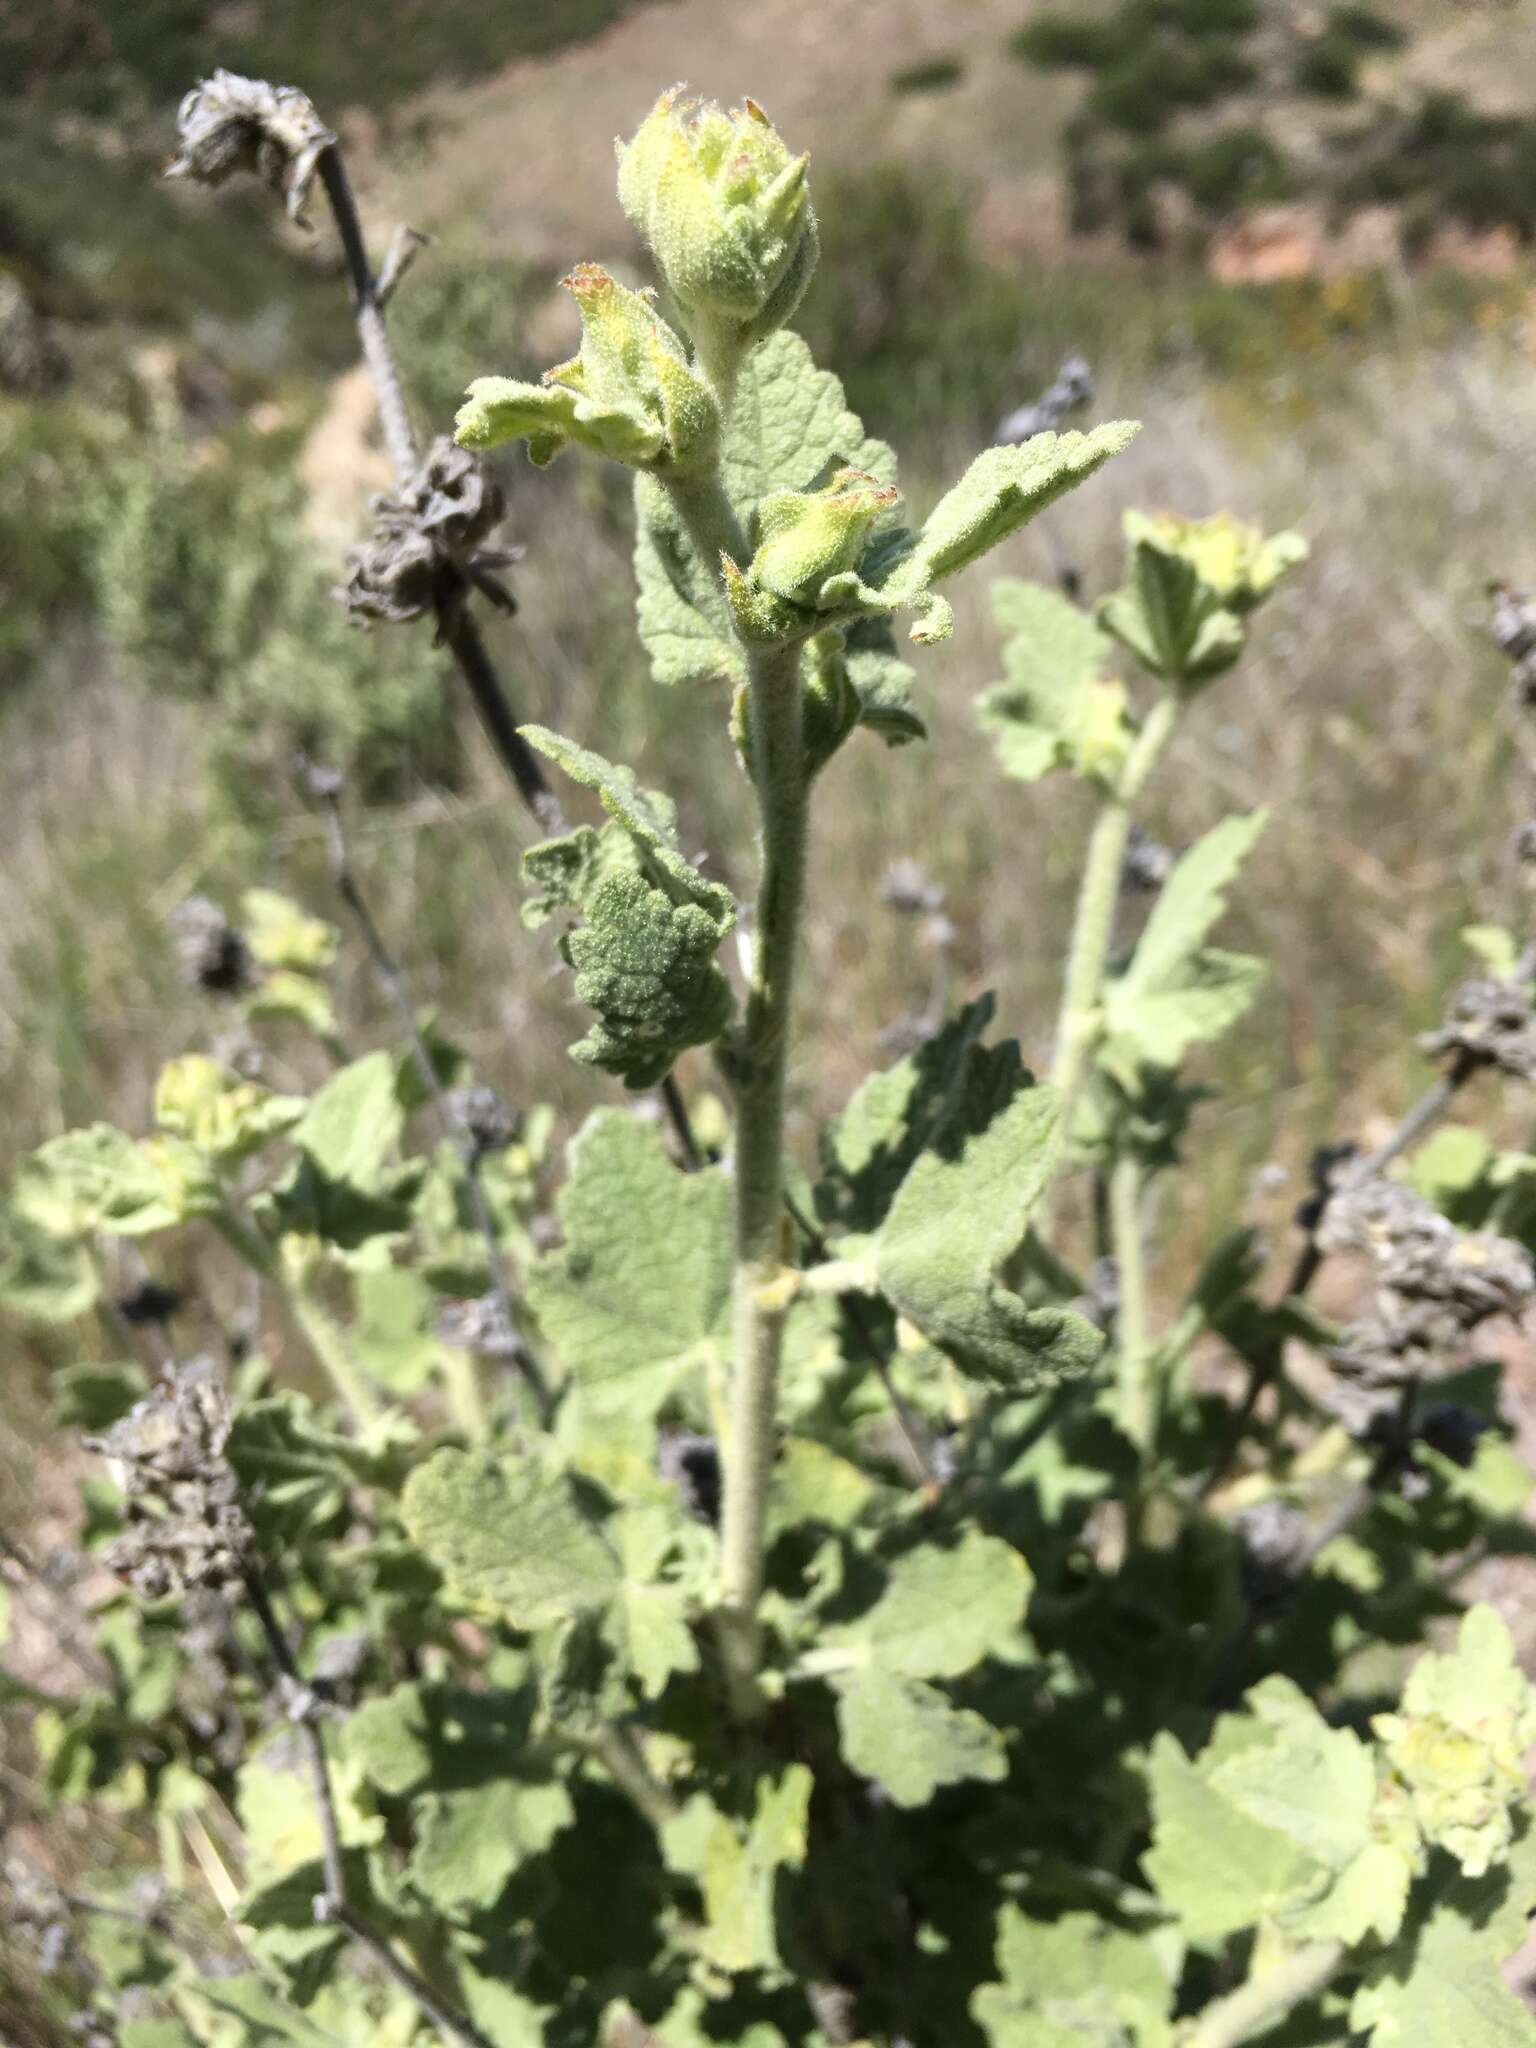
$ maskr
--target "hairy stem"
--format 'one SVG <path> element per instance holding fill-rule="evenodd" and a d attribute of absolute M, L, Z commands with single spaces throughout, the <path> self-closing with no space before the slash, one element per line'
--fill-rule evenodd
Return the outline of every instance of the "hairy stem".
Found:
<path fill-rule="evenodd" d="M 1051 1079 L 1061 1099 L 1061 1130 L 1063 1146 L 1070 1133 L 1072 1114 L 1101 1025 L 1101 1001 L 1112 944 L 1125 855 L 1135 803 L 1171 731 L 1178 703 L 1171 694 L 1160 697 L 1139 733 L 1115 791 L 1101 811 L 1090 840 L 1073 924 Z"/>
<path fill-rule="evenodd" d="M 794 646 L 752 654 L 749 704 L 751 763 L 761 814 L 762 858 L 751 979 L 745 1019 L 732 1053 L 736 1095 L 733 1362 L 723 1460 L 721 1644 L 736 1710 L 750 1720 L 762 1707 L 756 1681 L 760 1647 L 757 1609 L 762 1589 L 768 1487 L 775 1442 L 776 1397 L 787 1304 L 780 1281 L 785 1222 L 783 1156 L 784 1095 L 793 976 L 805 876 L 807 789 L 803 757 L 798 651 Z"/>
<path fill-rule="evenodd" d="M 1140 1161 L 1129 1153 L 1116 1161 L 1109 1182 L 1110 1229 L 1118 1278 L 1119 1302 L 1115 1325 L 1118 1362 L 1119 1418 L 1122 1427 L 1146 1460 L 1154 1446 L 1158 1423 L 1158 1398 L 1152 1378 L 1153 1350 L 1149 1337 L 1142 1207 L 1144 1180 Z"/>
<path fill-rule="evenodd" d="M 1347 1957 L 1342 1944 L 1326 1943 L 1304 1947 L 1207 2009 L 1188 2036 L 1186 2048 L 1242 2048 L 1281 2022 L 1299 2006 L 1326 1988 Z"/>

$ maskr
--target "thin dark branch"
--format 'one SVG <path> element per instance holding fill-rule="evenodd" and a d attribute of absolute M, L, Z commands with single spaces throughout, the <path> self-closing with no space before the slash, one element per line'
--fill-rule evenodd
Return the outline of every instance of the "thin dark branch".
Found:
<path fill-rule="evenodd" d="M 336 224 L 352 295 L 360 343 L 377 395 L 384 434 L 399 486 L 408 488 L 416 476 L 421 458 L 408 405 L 387 332 L 380 286 L 369 261 L 355 199 L 339 145 L 332 144 L 319 157 L 318 172 Z M 476 625 L 464 604 L 455 604 L 443 624 L 443 638 L 454 657 L 489 740 L 523 800 L 547 835 L 554 836 L 565 830 L 560 807 L 538 757 L 518 731 L 518 722 Z M 402 267 L 397 261 L 391 283 L 398 282 Z"/>
<path fill-rule="evenodd" d="M 705 1162 L 694 1133 L 688 1108 L 674 1073 L 669 1073 L 662 1082 L 658 1091 L 663 1108 L 674 1132 L 684 1168 L 689 1172 L 698 1171 Z"/>
<path fill-rule="evenodd" d="M 518 1321 L 504 1253 L 482 1180 L 480 1151 L 452 1109 L 419 1026 L 402 969 L 392 955 L 373 916 L 350 861 L 337 791 L 326 787 L 321 793 L 335 885 L 358 925 L 378 977 L 387 990 L 408 1043 L 415 1068 L 444 1133 L 457 1152 L 462 1171 L 464 1191 L 485 1249 L 490 1287 L 505 1328 L 516 1333 Z M 513 1361 L 534 1399 L 542 1422 L 548 1423 L 551 1406 L 549 1391 L 535 1360 L 520 1339 Z"/>
<path fill-rule="evenodd" d="M 243 1575 L 244 1587 L 278 1672 L 278 1693 L 284 1709 L 304 1744 L 320 1823 L 325 1888 L 314 1904 L 318 1923 L 339 1925 L 371 1954 L 444 2036 L 474 2048 L 493 2048 L 487 2037 L 395 1953 L 386 1940 L 348 1899 L 338 1813 L 314 1694 L 299 1674 L 292 1647 L 278 1619 L 259 1570 L 252 1565 Z"/>

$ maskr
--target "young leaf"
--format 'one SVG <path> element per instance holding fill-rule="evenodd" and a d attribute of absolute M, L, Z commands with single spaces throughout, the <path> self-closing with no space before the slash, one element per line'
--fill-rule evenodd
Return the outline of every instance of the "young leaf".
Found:
<path fill-rule="evenodd" d="M 1369 2038 L 1370 2048 L 1536 2048 L 1536 2019 L 1504 1982 L 1499 1969 L 1522 1943 L 1536 1898 L 1536 1835 L 1528 1830 L 1507 1872 L 1471 1880 L 1443 1861 L 1416 1887 L 1402 1938 L 1372 1963 L 1352 2002 L 1349 2026 Z"/>
<path fill-rule="evenodd" d="M 896 1805 L 915 1809 L 926 1805 L 940 1787 L 968 1780 L 997 1783 L 1008 1775 L 1003 1735 L 977 1712 L 955 1708 L 935 1686 L 875 1668 L 835 1681 L 843 1758 L 854 1771 L 877 1782 Z"/>
<path fill-rule="evenodd" d="M 1262 809 L 1223 820 L 1182 856 L 1160 894 L 1128 969 L 1108 985 L 1104 1063 L 1130 1087 L 1142 1067 L 1173 1069 L 1190 1044 L 1217 1036 L 1245 1009 L 1265 971 L 1262 962 L 1204 947 L 1205 938 L 1225 909 L 1226 892 L 1269 818 Z"/>
<path fill-rule="evenodd" d="M 1059 1104 L 1053 1090 L 1038 1086 L 1023 1090 L 983 1131 L 955 1149 L 925 1151 L 908 1171 L 880 1229 L 875 1248 L 880 1288 L 894 1307 L 965 1371 L 1021 1392 L 1089 1369 L 1103 1348 L 1100 1333 L 1082 1318 L 1065 1309 L 1029 1306 L 1001 1280 L 1002 1265 L 1022 1239 L 1030 1214 L 1047 1184 L 1056 1155 Z"/>
<path fill-rule="evenodd" d="M 1093 2048 L 1100 2043 L 1118 2048 L 1170 2048 L 1174 2038 L 1170 2020 L 1174 1991 L 1152 1946 L 1141 1936 L 1085 1912 L 1069 1912 L 1052 1921 L 1031 1920 L 1017 1905 L 1006 1904 L 999 1913 L 996 1961 L 1002 1983 L 982 1985 L 972 1996 L 970 2011 L 994 2048 Z"/>
<path fill-rule="evenodd" d="M 13 1207 L 21 1222 L 55 1238 L 80 1239 L 98 1231 L 119 1235 L 148 1235 L 173 1226 L 185 1215 L 174 1188 L 150 1151 L 113 1126 L 96 1124 L 52 1138 L 23 1161 L 14 1186 Z"/>
<path fill-rule="evenodd" d="M 412 1539 L 442 1571 L 451 1589 L 464 1599 L 497 1610 L 517 1629 L 535 1629 L 569 1614 L 606 1605 L 619 1589 L 619 1565 L 614 1551 L 580 1501 L 568 1474 L 531 1458 L 498 1460 L 491 1455 L 444 1448 L 412 1473 L 402 1496 L 401 1513 Z"/>
<path fill-rule="evenodd" d="M 1087 614 L 1059 594 L 1039 585 L 1006 579 L 993 584 L 994 615 L 1000 630 L 1010 635 L 1004 646 L 1005 677 L 978 698 L 978 722 L 992 736 L 998 761 L 1006 774 L 1025 782 L 1035 781 L 1057 767 L 1077 767 L 1080 771 L 1109 778 L 1123 762 L 1132 736 L 1122 687 L 1103 678 L 1112 643 Z"/>
<path fill-rule="evenodd" d="M 292 1141 L 326 1180 L 368 1195 L 384 1190 L 387 1164 L 397 1155 L 405 1117 L 398 1097 L 396 1062 L 382 1049 L 363 1057 L 336 1073 L 312 1098 L 302 1119 L 291 1131 Z"/>
<path fill-rule="evenodd" d="M 890 1565 L 887 1583 L 873 1606 L 859 1618 L 824 1629 L 820 1642 L 835 1661 L 903 1680 L 963 1677 L 988 1655 L 1017 1644 L 1032 1585 L 1030 1570 L 1018 1552 L 1000 1539 L 968 1527 L 954 1544 L 925 1543 L 900 1555 Z"/>
<path fill-rule="evenodd" d="M 696 1880 L 702 1895 L 705 1920 L 697 1938 L 700 1954 L 718 1969 L 733 1972 L 775 1969 L 780 1961 L 776 1935 L 775 1896 L 779 1871 L 798 1868 L 805 1859 L 812 1774 L 804 1764 L 790 1764 L 776 1780 L 765 1776 L 758 1781 L 754 1817 L 745 1827 L 714 1807 L 704 1795 L 696 1794 L 662 1832 L 662 1849 L 669 1867 Z"/>
<path fill-rule="evenodd" d="M 431 1794 L 419 1804 L 417 1843 L 406 1871 L 410 1883 L 435 1907 L 446 1913 L 493 1906 L 514 1870 L 544 1850 L 574 1815 L 569 1794 L 561 1783 L 531 1783 L 515 1777 L 501 1777 L 469 1790 Z"/>
<path fill-rule="evenodd" d="M 620 1111 L 595 1112 L 571 1144 L 569 1174 L 559 1205 L 565 1240 L 562 1249 L 537 1261 L 528 1277 L 529 1300 L 553 1351 L 591 1410 L 645 1419 L 654 1414 L 669 1390 L 710 1355 L 719 1355 L 728 1331 L 731 1282 L 730 1189 L 718 1169 L 685 1175 L 669 1160 L 657 1130 Z"/>

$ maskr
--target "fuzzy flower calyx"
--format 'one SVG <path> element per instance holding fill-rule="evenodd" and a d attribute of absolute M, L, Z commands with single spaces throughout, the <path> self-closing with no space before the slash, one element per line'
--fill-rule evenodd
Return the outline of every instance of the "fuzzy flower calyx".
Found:
<path fill-rule="evenodd" d="M 234 173 L 253 173 L 283 197 L 289 218 L 301 222 L 321 156 L 338 139 L 322 122 L 307 96 L 293 87 L 278 87 L 220 69 L 184 97 L 177 115 L 181 146 L 164 173 L 217 187 Z"/>
<path fill-rule="evenodd" d="M 744 348 L 787 323 L 804 293 L 818 257 L 816 222 L 807 184 L 808 156 L 792 157 L 763 110 L 750 99 L 733 112 L 688 98 L 677 86 L 664 94 L 628 144 L 619 143 L 619 201 L 650 247 L 684 323 L 703 347 L 720 338 Z"/>
<path fill-rule="evenodd" d="M 577 357 L 546 372 L 540 386 L 498 376 L 475 380 L 457 417 L 457 439 L 464 448 L 490 448 L 518 438 L 526 439 L 533 462 L 543 467 L 571 442 L 635 467 L 684 473 L 706 467 L 714 458 L 720 424 L 718 409 L 709 388 L 690 370 L 683 343 L 656 311 L 650 293 L 627 290 L 598 265 L 582 264 L 562 281 L 577 302 L 584 331 Z"/>

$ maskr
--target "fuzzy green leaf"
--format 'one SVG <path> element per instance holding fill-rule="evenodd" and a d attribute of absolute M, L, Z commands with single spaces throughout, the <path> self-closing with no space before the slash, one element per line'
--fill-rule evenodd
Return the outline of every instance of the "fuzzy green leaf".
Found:
<path fill-rule="evenodd" d="M 912 1166 L 896 1195 L 875 1242 L 880 1289 L 901 1313 L 966 1372 L 1021 1391 L 1089 1369 L 1103 1348 L 1100 1335 L 1086 1320 L 1063 1308 L 1030 1308 L 999 1277 L 1005 1260 L 1018 1245 L 1055 1164 L 1060 1105 L 1052 1089 L 1027 1088 L 964 1146 L 925 1152 Z"/>
<path fill-rule="evenodd" d="M 75 1239 L 42 1229 L 13 1208 L 0 1208 L 0 1309 L 41 1322 L 64 1323 L 89 1312 L 99 1298 L 99 1285 L 90 1251 Z"/>
<path fill-rule="evenodd" d="M 417 1843 L 406 1872 L 411 1883 L 432 1905 L 445 1912 L 493 1905 L 508 1879 L 524 1862 L 541 1853 L 574 1815 L 569 1793 L 559 1783 L 531 1783 L 504 1777 L 468 1790 L 429 1795 L 419 1806 Z"/>
<path fill-rule="evenodd" d="M 558 1203 L 565 1239 L 562 1249 L 539 1260 L 528 1275 L 528 1297 L 556 1356 L 590 1406 L 605 1412 L 648 1418 L 682 1377 L 710 1355 L 719 1355 L 728 1331 L 732 1265 L 729 1185 L 718 1169 L 685 1175 L 669 1160 L 657 1130 L 622 1112 L 594 1112 L 570 1147 L 569 1175 Z"/>
<path fill-rule="evenodd" d="M 65 1133 L 45 1143 L 23 1161 L 14 1186 L 13 1207 L 21 1221 L 50 1236 L 74 1240 L 99 1232 L 120 1235 L 147 1235 L 173 1226 L 185 1216 L 166 1174 L 160 1170 L 153 1153 L 113 1126 L 97 1124 Z"/>
<path fill-rule="evenodd" d="M 534 1629 L 573 1613 L 606 1605 L 618 1590 L 619 1566 L 615 1553 L 582 1503 L 567 1473 L 530 1457 L 499 1460 L 487 1454 L 443 1448 L 410 1475 L 400 1507 L 409 1534 L 460 1597 L 499 1611 L 515 1628 Z"/>
<path fill-rule="evenodd" d="M 1503 1981 L 1499 1968 L 1521 1944 L 1536 1897 L 1536 1836 L 1528 1832 L 1508 1870 L 1471 1880 L 1443 1861 L 1416 1887 L 1402 1937 L 1372 1965 L 1354 1997 L 1348 2022 L 1376 2048 L 1536 2048 L 1536 2018 Z"/>
<path fill-rule="evenodd" d="M 968 1780 L 999 1782 L 1008 1775 L 1003 1735 L 978 1713 L 954 1707 L 935 1686 L 874 1668 L 837 1682 L 837 1709 L 844 1759 L 854 1771 L 877 1782 L 896 1805 L 915 1809 L 926 1805 L 940 1787 Z"/>
<path fill-rule="evenodd" d="M 924 641 L 946 637 L 952 625 L 948 604 L 932 597 L 933 585 L 965 568 L 1024 525 L 1125 448 L 1139 430 L 1136 422 L 1108 422 L 1090 432 L 1042 433 L 1022 443 L 989 448 L 976 458 L 959 482 L 940 500 L 916 537 L 914 545 L 881 589 L 881 595 L 898 605 L 915 605 L 920 613 L 912 637 Z"/>
<path fill-rule="evenodd" d="M 1007 1903 L 999 1914 L 996 1958 L 1001 1984 L 984 1984 L 972 1995 L 971 2013 L 995 2048 L 1169 2048 L 1174 2036 L 1169 2022 L 1174 1990 L 1147 1939 L 1087 1913 L 1071 1912 L 1051 1921 L 1033 1921 L 1017 1906 Z"/>
<path fill-rule="evenodd" d="M 1225 910 L 1227 891 L 1269 818 L 1266 810 L 1224 819 L 1181 857 L 1160 894 L 1128 969 L 1109 984 L 1105 1001 L 1106 1037 L 1102 1052 L 1105 1065 L 1129 1087 L 1142 1067 L 1173 1069 L 1190 1044 L 1216 1038 L 1246 1009 L 1266 971 L 1262 962 L 1205 947 L 1205 938 Z"/>
<path fill-rule="evenodd" d="M 1033 1580 L 1022 1555 L 1000 1539 L 968 1527 L 950 1547 L 930 1542 L 904 1552 L 890 1563 L 886 1585 L 872 1607 L 857 1619 L 825 1628 L 820 1641 L 829 1664 L 904 1679 L 959 1678 L 988 1656 L 1017 1643 Z"/>
<path fill-rule="evenodd" d="M 662 1832 L 662 1851 L 670 1868 L 697 1881 L 703 1900 L 704 1920 L 697 1939 L 701 1955 L 717 1968 L 731 1972 L 775 1969 L 779 1963 L 775 1921 L 775 1895 L 780 1870 L 799 1868 L 805 1857 L 812 1774 L 804 1764 L 792 1764 L 776 1779 L 759 1779 L 754 1816 L 745 1826 L 720 1811 L 702 1794 L 694 1796 Z"/>
<path fill-rule="evenodd" d="M 396 1156 L 404 1126 L 404 1113 L 399 1100 L 395 1062 L 385 1050 L 373 1052 L 343 1068 L 316 1093 L 301 1121 L 292 1129 L 292 1141 L 326 1180 L 366 1194 L 379 1194 L 385 1185 L 387 1164 Z"/>
<path fill-rule="evenodd" d="M 1153 1844 L 1142 1863 L 1149 1881 L 1193 1941 L 1211 1941 L 1251 1926 L 1305 1899 L 1317 1882 L 1320 1867 L 1301 1845 L 1284 1832 L 1249 1817 L 1214 1788 L 1198 1762 L 1189 1759 L 1173 1735 L 1161 1733 L 1153 1741 L 1148 1772 L 1154 1809 Z"/>
<path fill-rule="evenodd" d="M 824 1129 L 821 1146 L 824 1178 L 815 1191 L 820 1218 L 856 1231 L 874 1230 L 884 1218 L 900 1185 L 924 1149 L 947 1150 L 966 1136 L 979 1134 L 1015 1096 L 1026 1077 L 1016 1040 L 988 1048 L 980 1042 L 995 1013 L 995 998 L 990 993 L 969 1004 L 918 1050 L 865 1081 L 836 1122 Z"/>
<path fill-rule="evenodd" d="M 817 368 L 803 339 L 782 329 L 746 356 L 720 454 L 727 495 L 754 545 L 750 521 L 760 499 L 775 491 L 804 491 L 841 467 L 857 467 L 887 485 L 895 480 L 895 457 L 888 445 L 870 437 L 847 406 L 839 379 Z M 701 562 L 660 485 L 642 475 L 636 488 L 638 623 L 657 683 L 744 679 L 744 668 L 721 590 L 717 564 Z"/>
<path fill-rule="evenodd" d="M 1057 767 L 1074 767 L 1101 775 L 1122 764 L 1132 736 L 1121 687 L 1102 678 L 1112 644 L 1079 607 L 1040 585 L 1005 578 L 992 587 L 994 615 L 999 628 L 1010 636 L 1004 645 L 1005 678 L 978 698 L 978 722 L 992 737 L 999 764 L 1008 775 L 1025 782 L 1035 781 Z"/>

